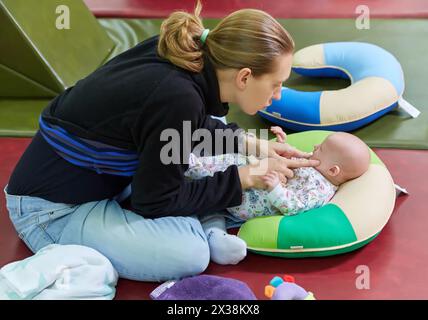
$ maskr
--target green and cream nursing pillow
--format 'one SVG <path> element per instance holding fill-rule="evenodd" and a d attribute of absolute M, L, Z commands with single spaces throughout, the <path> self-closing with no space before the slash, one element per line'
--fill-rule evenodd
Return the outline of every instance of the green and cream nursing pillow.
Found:
<path fill-rule="evenodd" d="M 281 215 L 258 217 L 247 221 L 240 228 L 238 236 L 246 241 L 249 250 L 256 253 L 267 255 L 291 258 L 326 256 L 348 252 L 361 247 L 373 240 L 388 222 L 394 208 L 396 194 L 394 182 L 388 170 L 375 153 L 371 150 L 371 163 L 367 172 L 360 177 L 342 184 L 330 202 L 322 207 L 303 212 L 293 216 L 285 216 Z M 313 150 L 313 146 L 322 142 L 331 132 L 327 131 L 307 131 L 289 135 L 287 142 L 301 150 L 309 152 Z"/>

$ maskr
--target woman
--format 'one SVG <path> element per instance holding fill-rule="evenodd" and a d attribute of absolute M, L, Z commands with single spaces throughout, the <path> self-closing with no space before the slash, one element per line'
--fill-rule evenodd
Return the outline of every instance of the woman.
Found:
<path fill-rule="evenodd" d="M 292 176 L 290 168 L 318 165 L 315 161 L 297 161 L 284 158 L 309 156 L 285 144 L 269 142 L 265 150 L 260 150 L 260 140 L 246 135 L 236 135 L 237 124 L 226 124 L 209 116 L 224 116 L 228 110 L 228 103 L 236 103 L 246 113 L 251 115 L 280 97 L 281 84 L 290 74 L 293 42 L 287 32 L 268 14 L 255 10 L 242 10 L 225 17 L 212 32 L 205 30 L 199 17 L 201 7 L 199 1 L 194 15 L 182 12 L 173 13 L 161 26 L 160 36 L 152 37 L 114 58 L 52 100 L 40 117 L 40 128 L 17 165 L 5 190 L 10 217 L 19 235 L 34 253 L 50 243 L 85 245 L 96 249 L 109 258 L 121 277 L 144 281 L 158 281 L 194 275 L 203 272 L 209 263 L 210 251 L 205 233 L 198 218 L 241 203 L 242 189 L 265 187 L 260 175 L 252 174 L 250 165 L 240 168 L 233 166 L 208 178 L 195 181 L 185 180 L 183 174 L 187 167 L 186 159 L 195 142 L 185 138 L 187 130 L 205 129 L 214 134 L 216 129 L 230 129 L 222 141 L 232 141 L 236 152 L 240 139 L 250 149 L 257 149 L 265 159 L 261 160 L 268 170 L 277 170 L 283 179 Z M 171 148 L 183 157 L 167 164 L 162 158 L 162 150 L 169 142 L 161 137 L 165 130 L 175 130 L 182 137 L 180 145 Z M 132 211 L 123 209 L 118 203 L 131 194 Z"/>

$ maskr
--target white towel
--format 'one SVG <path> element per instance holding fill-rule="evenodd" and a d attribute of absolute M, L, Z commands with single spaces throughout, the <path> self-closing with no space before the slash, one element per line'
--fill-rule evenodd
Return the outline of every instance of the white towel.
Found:
<path fill-rule="evenodd" d="M 61 299 L 92 299 L 103 300 L 114 299 L 118 275 L 109 260 L 97 251 L 88 247 L 76 245 L 64 245 L 52 244 L 41 249 L 34 255 L 26 259 L 5 265 L 0 271 L 0 300 L 27 300 L 31 299 L 44 300 L 50 299 L 54 300 Z"/>

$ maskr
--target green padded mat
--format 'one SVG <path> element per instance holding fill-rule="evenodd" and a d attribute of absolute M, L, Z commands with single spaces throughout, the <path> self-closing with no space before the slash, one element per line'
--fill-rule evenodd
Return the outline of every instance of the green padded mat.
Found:
<path fill-rule="evenodd" d="M 355 28 L 355 20 L 349 19 L 281 19 L 279 20 L 294 37 L 297 49 L 313 44 L 334 41 L 361 41 L 374 43 L 393 53 L 401 63 L 405 74 L 406 86 L 404 97 L 423 113 L 416 119 L 412 119 L 405 113 L 399 110 L 395 110 L 363 128 L 353 132 L 367 143 L 370 147 L 387 147 L 407 149 L 428 149 L 428 91 L 426 85 L 425 73 L 428 65 L 428 43 L 426 39 L 428 32 L 428 20 L 414 19 L 371 19 L 370 30 L 359 30 Z M 24 100 L 2 99 L 0 103 L 0 136 L 31 136 L 37 128 L 37 116 L 50 99 Z M 158 32 L 161 20 L 157 19 L 150 20 L 124 19 L 98 19 L 116 45 L 110 56 L 118 54 L 142 40 Z M 346 80 L 332 79 L 309 79 L 294 75 L 285 83 L 292 88 L 309 91 L 327 89 L 337 89 L 345 87 L 349 84 Z M 236 122 L 245 129 L 251 129 L 268 128 L 270 124 L 258 116 L 248 116 L 242 113 L 237 106 L 231 105 L 230 113 L 227 117 L 228 122 Z M 214 19 L 207 19 L 203 21 L 207 28 L 213 28 L 218 21 Z"/>

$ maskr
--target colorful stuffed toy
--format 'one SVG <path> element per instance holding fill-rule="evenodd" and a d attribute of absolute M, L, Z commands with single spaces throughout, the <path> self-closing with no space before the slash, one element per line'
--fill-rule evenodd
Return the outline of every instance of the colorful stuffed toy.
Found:
<path fill-rule="evenodd" d="M 270 285 L 265 286 L 265 296 L 273 300 L 315 300 L 314 296 L 311 291 L 310 293 L 295 283 L 295 278 L 289 275 L 284 275 L 283 278 L 276 276 L 270 281 Z"/>

